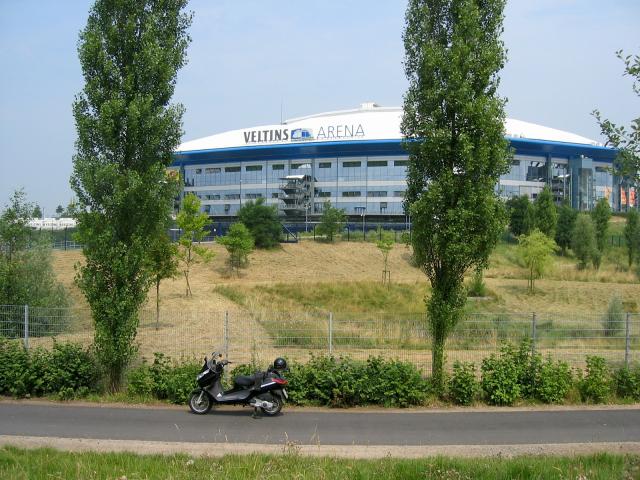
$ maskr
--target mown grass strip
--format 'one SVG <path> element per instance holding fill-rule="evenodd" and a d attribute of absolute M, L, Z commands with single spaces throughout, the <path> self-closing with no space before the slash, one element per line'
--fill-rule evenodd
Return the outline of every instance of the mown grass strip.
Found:
<path fill-rule="evenodd" d="M 227 456 L 220 458 L 192 458 L 186 455 L 139 455 L 124 453 L 69 453 L 48 449 L 27 450 L 10 447 L 0 448 L 0 478 L 37 480 L 42 479 L 193 479 L 214 478 L 237 479 L 281 479 L 285 478 L 308 479 L 433 479 L 453 480 L 474 479 L 569 479 L 586 478 L 590 480 L 636 478 L 640 475 L 640 456 L 628 456 L 605 454 L 570 457 L 534 457 L 470 459 L 456 459 L 439 457 L 416 460 L 383 459 L 375 460 L 350 460 L 330 458 L 313 458 L 292 454 L 276 456 L 261 455 Z"/>

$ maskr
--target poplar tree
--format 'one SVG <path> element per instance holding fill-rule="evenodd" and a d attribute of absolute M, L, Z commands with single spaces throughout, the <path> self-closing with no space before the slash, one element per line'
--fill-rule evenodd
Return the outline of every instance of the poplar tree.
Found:
<path fill-rule="evenodd" d="M 549 186 L 545 186 L 541 192 L 538 195 L 534 204 L 535 218 L 535 227 L 548 237 L 553 240 L 555 236 L 558 220 L 558 212 L 553 200 L 553 196 Z"/>
<path fill-rule="evenodd" d="M 149 251 L 152 244 L 159 236 L 170 214 L 176 191 L 174 182 L 167 181 L 166 170 L 180 141 L 183 106 L 170 104 L 178 71 L 186 62 L 186 49 L 190 40 L 187 32 L 192 16 L 183 12 L 188 0 L 96 0 L 90 11 L 86 26 L 80 33 L 78 53 L 85 84 L 73 103 L 73 111 L 78 135 L 71 184 L 77 196 L 78 241 L 84 245 L 85 264 L 78 268 L 77 280 L 90 305 L 95 327 L 94 341 L 97 355 L 107 371 L 110 389 L 118 391 L 124 370 L 136 352 L 134 344 L 138 323 L 138 310 L 146 299 L 153 277 Z"/>
<path fill-rule="evenodd" d="M 433 291 L 427 302 L 429 325 L 432 338 L 432 372 L 434 384 L 442 392 L 445 342 L 462 315 L 466 297 L 463 282 L 465 272 L 470 269 L 486 268 L 490 254 L 504 229 L 506 218 L 504 206 L 495 191 L 495 185 L 508 168 L 509 148 L 504 135 L 504 101 L 498 94 L 499 72 L 504 66 L 506 55 L 502 40 L 504 0 L 409 0 L 405 18 L 406 25 L 404 33 L 405 69 L 409 85 L 404 97 L 404 113 L 401 127 L 409 157 L 405 207 L 413 220 L 412 241 L 415 259 L 430 281 Z"/>

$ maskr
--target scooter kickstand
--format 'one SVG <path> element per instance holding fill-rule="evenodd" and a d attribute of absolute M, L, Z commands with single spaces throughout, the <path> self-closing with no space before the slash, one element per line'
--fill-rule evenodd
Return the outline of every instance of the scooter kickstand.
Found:
<path fill-rule="evenodd" d="M 261 408 L 259 407 L 254 407 L 254 411 L 252 414 L 252 418 L 255 419 L 262 419 Z"/>

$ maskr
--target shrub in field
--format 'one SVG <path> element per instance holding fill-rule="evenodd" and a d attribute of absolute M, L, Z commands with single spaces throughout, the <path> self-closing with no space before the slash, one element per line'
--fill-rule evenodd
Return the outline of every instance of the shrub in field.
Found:
<path fill-rule="evenodd" d="M 202 366 L 192 362 L 188 362 L 182 364 L 174 365 L 169 371 L 167 378 L 167 399 L 173 403 L 180 404 L 185 404 L 188 400 L 191 393 L 197 386 L 196 380 L 196 376 Z"/>
<path fill-rule="evenodd" d="M 624 334 L 625 322 L 625 317 L 624 308 L 620 297 L 616 295 L 612 297 L 609 303 L 607 311 L 602 319 L 602 324 L 605 337 L 606 336 L 616 336 Z"/>
<path fill-rule="evenodd" d="M 611 392 L 611 382 L 610 373 L 607 367 L 605 359 L 599 356 L 587 356 L 586 362 L 587 364 L 586 375 L 579 380 L 579 390 L 583 401 L 587 401 L 595 403 L 600 403 L 605 401 L 609 396 Z"/>
<path fill-rule="evenodd" d="M 626 398 L 638 401 L 640 400 L 640 365 L 639 365 L 632 369 L 627 367 L 623 367 L 615 371 L 614 375 L 614 379 L 616 394 L 621 398 Z"/>
<path fill-rule="evenodd" d="M 356 397 L 359 404 L 374 404 L 388 406 L 404 407 L 421 404 L 425 400 L 426 384 L 417 368 L 411 363 L 394 360 L 385 360 L 380 357 L 370 357 L 366 362 L 364 374 L 356 384 Z"/>
<path fill-rule="evenodd" d="M 449 381 L 449 398 L 455 403 L 461 405 L 470 405 L 474 401 L 479 390 L 479 384 L 476 378 L 476 371 L 474 363 L 460 362 L 456 361 L 453 366 L 453 374 Z"/>
<path fill-rule="evenodd" d="M 562 403 L 566 397 L 573 384 L 573 379 L 570 367 L 566 362 L 559 361 L 554 362 L 549 356 L 546 361 L 541 363 L 535 384 L 535 397 L 545 403 Z"/>
<path fill-rule="evenodd" d="M 474 273 L 469 282 L 467 286 L 467 296 L 472 297 L 485 297 L 487 293 L 486 285 L 483 279 L 483 273 L 481 269 L 477 269 Z"/>
<path fill-rule="evenodd" d="M 155 384 L 149 367 L 145 362 L 143 364 L 135 368 L 130 369 L 127 374 L 127 391 L 131 394 L 146 397 L 154 395 L 154 388 Z"/>

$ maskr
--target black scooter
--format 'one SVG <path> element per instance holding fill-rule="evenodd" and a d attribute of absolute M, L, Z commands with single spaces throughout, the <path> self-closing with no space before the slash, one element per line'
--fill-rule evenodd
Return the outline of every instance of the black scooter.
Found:
<path fill-rule="evenodd" d="M 284 386 L 289 382 L 282 378 L 279 370 L 286 369 L 286 362 L 282 359 L 277 359 L 273 366 L 265 372 L 258 372 L 251 376 L 238 376 L 234 378 L 234 387 L 224 392 L 221 381 L 225 366 L 232 362 L 221 360 L 222 354 L 214 352 L 209 360 L 205 357 L 203 366 L 196 379 L 199 387 L 192 392 L 189 402 L 190 410 L 196 414 L 207 414 L 215 404 L 226 404 L 252 406 L 257 413 L 263 412 L 266 416 L 275 416 L 280 412 L 288 395 Z"/>

